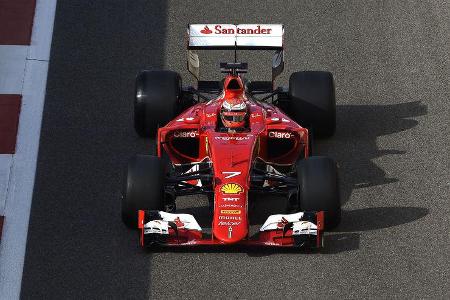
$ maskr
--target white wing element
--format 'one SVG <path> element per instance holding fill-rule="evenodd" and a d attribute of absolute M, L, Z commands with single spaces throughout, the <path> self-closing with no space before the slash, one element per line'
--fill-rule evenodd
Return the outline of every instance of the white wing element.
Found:
<path fill-rule="evenodd" d="M 283 218 L 288 222 L 293 223 L 293 235 L 301 235 L 305 234 L 310 235 L 317 235 L 317 227 L 314 223 L 307 221 L 300 221 L 304 214 L 303 212 L 292 214 L 281 214 L 273 215 L 269 216 L 265 222 L 260 229 L 260 231 L 266 231 L 279 229 L 278 224 L 281 223 Z"/>
<path fill-rule="evenodd" d="M 267 48 L 283 48 L 283 40 L 284 28 L 282 24 L 205 24 L 191 24 L 188 29 L 189 41 L 189 47 L 207 48 L 210 47 L 230 47 Z"/>
<path fill-rule="evenodd" d="M 147 222 L 144 226 L 144 234 L 149 234 L 153 233 L 162 234 L 169 234 L 169 227 L 168 222 L 174 222 L 178 218 L 184 225 L 184 229 L 188 230 L 192 230 L 203 231 L 193 216 L 189 214 L 175 214 L 159 211 L 160 217 L 161 215 L 162 220 L 155 220 Z"/>
<path fill-rule="evenodd" d="M 168 222 L 160 220 L 154 220 L 144 224 L 144 234 L 153 234 L 153 233 L 157 234 L 168 235 L 169 233 L 168 226 Z"/>
<path fill-rule="evenodd" d="M 294 222 L 293 225 L 293 231 L 292 235 L 317 235 L 317 226 L 314 224 L 308 221 L 300 221 L 298 222 Z"/>

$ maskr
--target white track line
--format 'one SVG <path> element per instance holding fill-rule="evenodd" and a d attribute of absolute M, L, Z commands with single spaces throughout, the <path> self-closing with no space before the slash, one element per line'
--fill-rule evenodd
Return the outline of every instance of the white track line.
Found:
<path fill-rule="evenodd" d="M 23 77 L 29 46 L 7 45 L 0 45 L 0 94 L 21 94 L 23 87 Z"/>
<path fill-rule="evenodd" d="M 1 154 L 0 157 L 0 215 L 4 216 L 4 212 L 6 203 L 6 199 L 10 177 L 10 172 L 12 163 L 13 155 L 11 154 Z M 1 266 L 0 264 L 0 268 L 1 270 Z"/>
<path fill-rule="evenodd" d="M 26 61 L 29 46 L 5 45 L 0 45 L 0 94 L 21 94 L 23 89 L 23 84 Z M 13 154 L 0 154 L 0 215 L 4 216 L 7 195 L 13 158 Z"/>
<path fill-rule="evenodd" d="M 30 210 L 35 178 L 36 165 L 38 154 L 39 141 L 44 101 L 50 50 L 56 6 L 56 0 L 37 0 L 31 44 L 28 52 L 23 80 L 22 99 L 22 104 L 16 148 L 16 154 L 12 156 L 12 163 L 6 200 L 5 211 L 5 221 L 2 239 L 0 245 L 0 299 L 19 299 L 27 237 Z"/>

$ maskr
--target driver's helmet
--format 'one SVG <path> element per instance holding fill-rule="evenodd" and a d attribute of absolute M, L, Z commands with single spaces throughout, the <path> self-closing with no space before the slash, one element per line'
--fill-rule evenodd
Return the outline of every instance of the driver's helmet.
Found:
<path fill-rule="evenodd" d="M 248 108 L 245 102 L 243 99 L 234 99 L 232 100 L 225 100 L 223 101 L 220 114 L 223 125 L 228 128 L 237 128 L 244 127 L 245 125 Z"/>

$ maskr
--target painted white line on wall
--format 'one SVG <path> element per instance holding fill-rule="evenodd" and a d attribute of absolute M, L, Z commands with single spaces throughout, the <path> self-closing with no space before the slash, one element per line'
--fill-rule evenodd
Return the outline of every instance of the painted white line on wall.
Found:
<path fill-rule="evenodd" d="M 9 177 L 9 183 L 5 207 L 5 220 L 2 239 L 0 246 L 0 299 L 19 299 L 27 237 L 30 210 L 34 185 L 40 133 L 48 68 L 48 64 L 53 28 L 54 17 L 56 8 L 56 0 L 37 0 L 30 51 L 26 61 L 23 83 L 23 89 L 18 93 L 22 95 L 22 103 L 16 148 L 16 153 L 12 158 L 12 165 Z"/>

